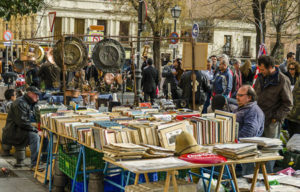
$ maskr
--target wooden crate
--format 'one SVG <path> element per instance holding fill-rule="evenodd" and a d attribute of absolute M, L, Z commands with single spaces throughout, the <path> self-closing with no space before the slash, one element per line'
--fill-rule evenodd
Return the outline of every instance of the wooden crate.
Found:
<path fill-rule="evenodd" d="M 144 191 L 151 192 L 162 192 L 164 191 L 165 181 L 157 181 L 159 182 L 146 183 L 135 185 L 129 185 L 125 187 L 125 192 L 146 192 Z M 178 192 L 196 192 L 197 190 L 197 185 L 194 183 L 188 183 L 187 181 L 183 180 L 177 180 L 178 190 Z M 173 192 L 174 190 L 173 185 L 170 182 L 169 192 Z"/>

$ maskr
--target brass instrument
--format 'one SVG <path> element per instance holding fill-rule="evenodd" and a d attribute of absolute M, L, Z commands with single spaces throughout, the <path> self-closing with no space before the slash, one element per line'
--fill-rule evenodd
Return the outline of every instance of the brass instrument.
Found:
<path fill-rule="evenodd" d="M 149 55 L 148 54 L 150 47 L 149 45 L 144 45 L 144 48 L 142 56 L 144 57 Z"/>
<path fill-rule="evenodd" d="M 34 44 L 26 42 L 25 41 L 26 46 L 24 52 L 22 52 L 20 57 L 21 61 L 35 61 L 36 63 L 40 63 L 43 59 L 45 55 L 44 50 L 41 46 Z M 31 50 L 32 49 L 34 50 Z"/>

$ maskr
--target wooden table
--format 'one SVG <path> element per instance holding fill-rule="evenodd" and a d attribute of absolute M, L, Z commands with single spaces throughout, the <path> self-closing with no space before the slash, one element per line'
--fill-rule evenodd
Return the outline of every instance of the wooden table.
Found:
<path fill-rule="evenodd" d="M 256 184 L 257 178 L 260 169 L 261 167 L 263 173 L 265 186 L 267 191 L 270 191 L 270 188 L 268 180 L 267 173 L 265 165 L 266 162 L 276 160 L 280 160 L 284 158 L 281 156 L 270 156 L 266 157 L 256 157 L 246 158 L 239 160 L 229 160 L 226 162 L 218 164 L 191 164 L 191 165 L 172 168 L 155 168 L 145 171 L 138 171 L 129 167 L 125 166 L 118 161 L 114 161 L 108 158 L 104 157 L 103 159 L 108 162 L 114 165 L 122 168 L 136 174 L 134 184 L 137 185 L 140 174 L 144 174 L 147 184 L 149 180 L 147 173 L 156 172 L 167 172 L 167 175 L 165 183 L 164 192 L 168 191 L 170 184 L 170 180 L 172 177 L 172 183 L 174 187 L 174 191 L 178 192 L 178 188 L 175 176 L 178 174 L 178 170 L 197 168 L 209 167 L 216 166 L 221 166 L 220 173 L 218 179 L 216 188 L 216 192 L 218 192 L 221 184 L 224 170 L 225 166 L 227 165 L 231 168 L 232 176 L 233 181 L 237 192 L 239 192 L 239 190 L 235 170 L 235 164 L 254 163 L 256 164 L 253 177 L 251 188 L 250 192 L 253 192 Z M 135 160 L 138 161 L 148 161 L 146 160 Z M 135 161 L 130 161 L 133 162 Z"/>

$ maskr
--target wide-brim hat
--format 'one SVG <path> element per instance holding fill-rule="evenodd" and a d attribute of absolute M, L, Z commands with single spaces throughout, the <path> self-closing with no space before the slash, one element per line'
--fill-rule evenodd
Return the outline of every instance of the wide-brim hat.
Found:
<path fill-rule="evenodd" d="M 200 152 L 202 148 L 200 145 L 198 145 L 195 139 L 192 135 L 187 132 L 184 131 L 180 134 L 176 136 L 175 149 L 175 154 L 179 156 L 184 154 Z"/>

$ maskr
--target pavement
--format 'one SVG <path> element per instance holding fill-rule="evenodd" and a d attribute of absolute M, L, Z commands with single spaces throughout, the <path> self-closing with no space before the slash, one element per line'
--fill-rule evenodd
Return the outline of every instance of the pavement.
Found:
<path fill-rule="evenodd" d="M 48 186 L 43 184 L 42 184 L 35 179 L 34 178 L 34 172 L 30 170 L 29 166 L 30 164 L 30 159 L 28 158 L 25 159 L 25 165 L 29 165 L 21 168 L 16 168 L 13 166 L 15 163 L 15 159 L 13 156 L 5 157 L 7 156 L 4 157 L 0 155 L 0 191 L 3 192 L 44 192 L 48 191 Z M 4 168 L 9 172 L 5 172 L 7 173 L 7 175 L 2 173 L 4 173 L 2 168 Z"/>

